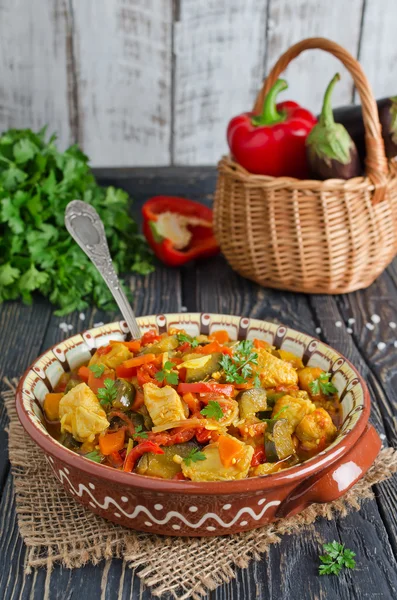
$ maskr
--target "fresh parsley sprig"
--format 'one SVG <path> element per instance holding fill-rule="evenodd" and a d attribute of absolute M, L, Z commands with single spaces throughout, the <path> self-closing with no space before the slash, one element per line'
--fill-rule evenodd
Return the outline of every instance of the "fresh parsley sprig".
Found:
<path fill-rule="evenodd" d="M 208 418 L 210 418 L 214 419 L 218 421 L 224 416 L 224 413 L 221 406 L 220 405 L 217 401 L 209 401 L 206 407 L 203 408 L 200 412 L 200 413 Z"/>
<path fill-rule="evenodd" d="M 86 456 L 84 457 L 94 462 L 100 463 L 101 461 L 101 456 L 97 450 L 95 450 L 83 456 Z"/>
<path fill-rule="evenodd" d="M 186 342 L 190 344 L 192 348 L 196 348 L 199 344 L 198 340 L 195 338 L 183 333 L 178 333 L 177 336 L 178 342 L 181 344 Z"/>
<path fill-rule="evenodd" d="M 339 575 L 340 571 L 344 568 L 354 569 L 356 565 L 354 558 L 356 556 L 355 552 L 345 548 L 345 545 L 337 542 L 335 541 L 323 545 L 323 549 L 327 553 L 319 556 L 320 560 L 323 564 L 319 565 L 319 575 L 325 575 L 332 574 Z"/>
<path fill-rule="evenodd" d="M 252 366 L 257 364 L 258 355 L 257 352 L 253 351 L 253 342 L 249 340 L 242 340 L 235 348 L 233 356 L 223 355 L 220 361 L 220 365 L 224 372 L 226 381 L 241 384 L 246 382 L 246 380 L 254 375 Z M 255 386 L 258 387 L 258 380 L 255 381 Z"/>
<path fill-rule="evenodd" d="M 97 394 L 98 397 L 102 406 L 106 406 L 113 403 L 117 396 L 117 389 L 115 381 L 111 379 L 104 379 L 104 387 L 98 389 Z"/>
<path fill-rule="evenodd" d="M 199 450 L 200 449 L 196 447 L 191 449 L 189 453 L 183 460 L 183 461 L 188 467 L 191 463 L 192 462 L 196 462 L 206 460 L 206 457 L 204 453 Z"/>
<path fill-rule="evenodd" d="M 171 361 L 166 361 L 164 365 L 162 370 L 157 372 L 155 375 L 156 380 L 160 382 L 166 381 L 167 384 L 173 385 L 177 385 L 179 381 L 179 376 L 177 372 L 173 370 L 175 366 Z"/>
<path fill-rule="evenodd" d="M 135 430 L 135 432 L 132 436 L 133 439 L 135 440 L 142 439 L 146 439 L 148 438 L 148 434 L 147 431 L 143 430 L 142 426 L 140 425 L 138 425 Z"/>
<path fill-rule="evenodd" d="M 309 385 L 312 394 L 315 395 L 322 393 L 325 395 L 331 395 L 338 392 L 338 391 L 334 384 L 330 381 L 331 373 L 322 373 L 318 378 L 312 381 Z"/>
<path fill-rule="evenodd" d="M 93 373 L 95 378 L 100 378 L 103 374 L 105 370 L 105 366 L 102 364 L 93 364 L 88 367 L 92 372 Z"/>

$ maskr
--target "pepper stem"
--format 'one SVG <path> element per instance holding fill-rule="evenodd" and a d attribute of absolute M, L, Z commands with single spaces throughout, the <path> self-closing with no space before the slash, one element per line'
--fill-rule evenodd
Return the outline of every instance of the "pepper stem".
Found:
<path fill-rule="evenodd" d="M 253 125 L 258 126 L 272 125 L 284 121 L 286 118 L 286 114 L 282 112 L 278 112 L 276 105 L 276 99 L 278 94 L 283 90 L 287 89 L 288 85 L 286 81 L 282 79 L 278 79 L 269 91 L 265 98 L 261 115 L 254 115 L 251 119 Z"/>
<path fill-rule="evenodd" d="M 331 127 L 335 124 L 332 107 L 331 98 L 334 86 L 340 79 L 340 74 L 336 73 L 335 75 L 328 85 L 324 97 L 321 114 L 319 120 L 322 125 L 327 128 Z"/>

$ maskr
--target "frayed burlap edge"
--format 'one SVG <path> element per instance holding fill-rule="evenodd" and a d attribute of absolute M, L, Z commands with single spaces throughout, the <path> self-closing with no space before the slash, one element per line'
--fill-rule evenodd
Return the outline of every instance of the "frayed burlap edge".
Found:
<path fill-rule="evenodd" d="M 246 568 L 251 560 L 257 560 L 269 550 L 270 545 L 279 543 L 282 535 L 299 533 L 319 516 L 330 520 L 336 516 L 344 516 L 351 510 L 359 509 L 361 500 L 374 497 L 370 487 L 384 480 L 397 471 L 397 452 L 390 448 L 382 450 L 373 466 L 364 477 L 342 498 L 326 505 L 313 505 L 300 514 L 288 519 L 284 519 L 253 531 L 237 535 L 214 538 L 175 538 L 156 536 L 132 531 L 111 523 L 95 515 L 70 499 L 54 477 L 41 451 L 25 433 L 16 415 L 14 396 L 17 381 L 4 379 L 8 389 L 2 394 L 10 421 L 9 430 L 9 448 L 16 498 L 16 508 L 20 533 L 28 549 L 26 569 L 43 566 L 50 569 L 57 561 L 70 568 L 76 568 L 90 562 L 95 564 L 104 559 L 115 557 L 121 558 L 134 568 L 139 568 L 139 576 L 151 589 L 154 596 L 168 594 L 179 600 L 190 598 L 198 600 L 212 590 L 235 577 L 235 566 Z"/>

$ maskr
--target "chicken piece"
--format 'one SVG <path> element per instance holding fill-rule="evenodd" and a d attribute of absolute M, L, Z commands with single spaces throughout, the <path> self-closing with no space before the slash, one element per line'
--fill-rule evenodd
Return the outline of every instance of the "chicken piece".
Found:
<path fill-rule="evenodd" d="M 150 382 L 143 385 L 144 397 L 144 403 L 155 426 L 164 425 L 176 421 L 185 420 L 186 418 L 183 404 L 175 389 L 168 385 L 162 388 L 160 388 Z"/>
<path fill-rule="evenodd" d="M 97 434 L 104 432 L 109 426 L 105 411 L 102 408 L 96 396 L 92 391 L 85 383 L 81 383 L 73 388 L 61 398 L 59 405 L 59 414 L 62 432 L 69 431 L 78 442 L 92 442 Z"/>
<path fill-rule="evenodd" d="M 314 394 L 311 389 L 311 384 L 323 374 L 325 373 L 321 368 L 317 367 L 306 367 L 299 370 L 298 375 L 300 388 L 308 393 L 312 398 L 319 399 L 324 397 L 320 390 L 318 394 Z"/>
<path fill-rule="evenodd" d="M 107 354 L 98 355 L 98 352 L 95 353 L 90 360 L 89 365 L 90 366 L 94 364 L 101 364 L 110 369 L 114 369 L 133 356 L 126 346 L 121 343 L 115 343 Z"/>
<path fill-rule="evenodd" d="M 219 443 L 215 442 L 206 446 L 202 451 L 205 456 L 205 460 L 201 460 L 196 462 L 191 461 L 188 465 L 183 461 L 181 465 L 184 476 L 194 481 L 214 481 L 237 480 L 242 479 L 247 477 L 254 451 L 253 447 L 245 444 L 241 441 L 241 453 L 234 464 L 226 467 L 222 464 L 221 458 L 219 452 Z"/>
<path fill-rule="evenodd" d="M 280 417 L 287 420 L 289 424 L 291 435 L 305 415 L 309 414 L 316 409 L 316 405 L 309 400 L 302 398 L 297 398 L 290 395 L 286 395 L 278 399 L 273 409 L 272 418 L 281 412 Z"/>
<path fill-rule="evenodd" d="M 273 388 L 282 385 L 296 385 L 298 381 L 298 377 L 297 372 L 291 364 L 276 357 L 264 349 L 258 349 L 258 364 L 256 369 L 260 377 L 262 387 L 267 388 Z"/>
<path fill-rule="evenodd" d="M 298 425 L 295 432 L 297 437 L 302 443 L 305 450 L 312 450 L 320 446 L 324 446 L 332 441 L 336 435 L 337 429 L 327 411 L 322 408 L 317 408 L 317 409 L 303 417 L 303 418 Z"/>

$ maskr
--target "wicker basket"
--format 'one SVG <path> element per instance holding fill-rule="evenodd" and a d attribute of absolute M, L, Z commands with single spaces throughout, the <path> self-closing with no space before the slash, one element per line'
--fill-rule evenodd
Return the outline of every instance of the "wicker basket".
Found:
<path fill-rule="evenodd" d="M 284 177 L 279 178 L 250 174 L 230 157 L 223 157 L 218 166 L 219 173 L 214 206 L 214 219 L 215 233 L 223 253 L 234 270 L 264 286 L 301 292 L 334 294 L 353 291 L 369 286 L 392 260 L 397 251 L 397 168 L 386 160 L 376 103 L 367 79 L 356 59 L 341 46 L 324 38 L 309 38 L 296 44 L 281 56 L 273 68 L 255 102 L 254 112 L 259 112 L 265 95 L 289 63 L 303 51 L 309 49 L 322 49 L 339 58 L 351 74 L 361 99 L 366 136 L 366 176 L 347 180 L 332 179 L 324 181 L 306 180 Z"/>

